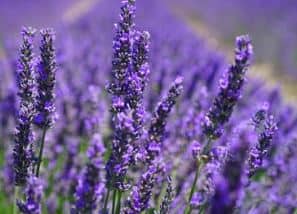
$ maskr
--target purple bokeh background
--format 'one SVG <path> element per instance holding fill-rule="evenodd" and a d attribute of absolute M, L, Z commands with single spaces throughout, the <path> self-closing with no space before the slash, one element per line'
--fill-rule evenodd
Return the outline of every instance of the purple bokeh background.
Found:
<path fill-rule="evenodd" d="M 0 0 L 0 12 L 1 16 L 0 21 L 0 33 L 1 37 L 5 37 L 14 35 L 18 34 L 18 33 L 23 25 L 38 27 L 47 26 L 54 26 L 60 22 L 65 11 L 70 8 L 73 4 L 78 2 L 79 0 L 24 0 Z"/>

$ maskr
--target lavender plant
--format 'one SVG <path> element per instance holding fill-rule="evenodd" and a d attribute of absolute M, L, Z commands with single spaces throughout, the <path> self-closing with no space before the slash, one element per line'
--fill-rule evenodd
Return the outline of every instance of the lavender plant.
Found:
<path fill-rule="evenodd" d="M 177 99 L 181 93 L 183 88 L 182 83 L 183 79 L 179 76 L 172 84 L 165 98 L 159 103 L 157 108 L 154 113 L 151 122 L 150 127 L 148 131 L 148 137 L 147 141 L 145 145 L 146 153 L 146 159 L 149 165 L 159 156 L 161 149 L 164 136 L 165 128 L 168 116 L 173 107 L 176 102 Z"/>
<path fill-rule="evenodd" d="M 263 108 L 258 111 L 252 119 L 254 125 L 256 130 L 258 133 L 258 142 L 255 147 L 251 149 L 249 159 L 249 170 L 248 174 L 250 177 L 254 175 L 257 170 L 258 169 L 262 166 L 263 162 L 263 160 L 267 154 L 272 142 L 273 137 L 277 129 L 277 126 L 272 115 L 269 115 L 266 108 Z"/>
<path fill-rule="evenodd" d="M 35 32 L 35 29 L 31 28 L 24 28 L 22 31 L 23 43 L 20 49 L 20 56 L 18 66 L 18 88 L 19 90 L 18 95 L 20 99 L 19 110 L 16 130 L 15 137 L 15 142 L 13 154 L 14 162 L 14 181 L 16 186 L 24 186 L 26 183 L 26 181 L 29 176 L 32 165 L 33 157 L 33 137 L 32 124 L 33 118 L 35 114 L 35 99 L 36 95 L 35 86 L 34 68 L 35 64 L 33 50 L 33 40 Z"/>
<path fill-rule="evenodd" d="M 131 107 L 125 101 L 130 94 L 127 87 L 128 82 L 126 81 L 130 78 L 129 66 L 130 68 L 132 55 L 131 53 L 134 30 L 134 23 L 135 1 L 131 0 L 127 1 L 122 1 L 123 5 L 121 8 L 120 22 L 116 26 L 116 35 L 114 39 L 113 46 L 114 52 L 112 66 L 112 81 L 108 87 L 108 91 L 112 94 L 112 105 L 111 109 L 112 113 L 112 126 L 114 129 L 113 136 L 112 151 L 106 167 L 107 173 L 107 178 L 109 189 L 113 187 L 122 190 L 127 189 L 127 187 L 124 183 L 125 176 L 128 168 L 132 161 L 133 143 L 133 137 L 135 130 L 133 126 L 133 120 L 129 115 L 129 111 L 131 111 Z"/>
<path fill-rule="evenodd" d="M 222 175 L 217 179 L 216 183 L 215 192 L 211 202 L 211 206 L 210 213 L 232 213 L 236 205 L 237 200 L 239 197 L 241 189 L 243 185 L 242 177 L 244 170 L 244 164 L 246 155 L 249 148 L 249 142 L 246 142 L 246 139 L 242 139 L 241 141 L 236 142 L 236 144 L 231 146 L 230 156 L 225 165 L 223 171 Z"/>
<path fill-rule="evenodd" d="M 278 90 L 269 90 L 262 87 L 262 83 L 252 78 L 244 88 L 245 78 L 252 56 L 252 46 L 249 36 L 237 37 L 234 63 L 228 67 L 224 55 L 218 51 L 212 50 L 204 40 L 194 34 L 170 9 L 162 0 L 138 1 L 130 0 L 122 1 L 120 17 L 113 32 L 111 27 L 118 12 L 118 2 L 103 0 L 90 11 L 72 23 L 60 26 L 55 34 L 50 28 L 41 31 L 40 58 L 33 56 L 33 32 L 25 30 L 19 69 L 17 87 L 13 84 L 16 74 L 13 70 L 16 64 L 14 59 L 15 49 L 5 44 L 6 57 L 0 65 L 0 73 L 3 80 L 0 85 L 0 113 L 9 109 L 9 113 L 0 115 L 0 133 L 1 149 L 5 150 L 5 166 L 1 172 L 0 183 L 4 191 L 0 195 L 0 209 L 9 214 L 13 203 L 16 207 L 15 212 L 32 213 L 186 213 L 294 213 L 296 208 L 296 127 L 297 115 L 295 108 L 285 105 Z M 14 186 L 11 171 L 26 172 L 15 204 L 11 193 Z M 16 125 L 19 136 L 33 136 L 27 130 L 40 134 L 41 139 L 34 140 L 28 137 L 16 138 L 11 132 Z M 15 170 L 14 159 L 28 161 L 25 168 L 23 162 L 19 162 L 23 171 Z M 15 138 L 16 147 L 23 156 L 11 151 L 9 144 Z M 15 107 L 16 89 L 20 92 L 20 107 Z M 269 103 L 269 109 L 257 108 L 264 100 Z M 59 115 L 54 129 L 49 130 L 55 120 L 55 112 Z M 135 19 L 136 5 L 139 16 Z M 113 48 L 109 47 L 113 37 Z M 22 113 L 14 115 L 16 109 Z"/>
<path fill-rule="evenodd" d="M 71 211 L 74 213 L 92 213 L 95 209 L 96 211 L 97 203 L 103 195 L 104 190 L 104 186 L 100 179 L 100 172 L 103 167 L 102 156 L 105 150 L 101 141 L 101 136 L 98 134 L 94 134 L 88 153 L 89 162 L 86 167 L 85 171 L 81 177 L 79 178 L 78 185 L 76 189 L 76 199 L 75 208 Z"/>
<path fill-rule="evenodd" d="M 54 93 L 55 79 L 56 66 L 55 51 L 54 44 L 53 44 L 55 37 L 54 33 L 52 29 L 45 29 L 40 32 L 42 37 L 40 49 L 41 55 L 40 60 L 38 66 L 37 89 L 36 106 L 37 114 L 35 118 L 35 123 L 42 128 L 42 134 L 37 163 L 36 168 L 36 176 L 39 176 L 40 165 L 42 161 L 43 150 L 46 134 L 47 129 L 52 125 L 55 109 L 54 103 L 55 91 Z"/>
<path fill-rule="evenodd" d="M 245 74 L 249 65 L 251 59 L 252 53 L 252 47 L 251 42 L 249 36 L 241 36 L 236 38 L 235 60 L 234 64 L 230 66 L 227 72 L 227 77 L 222 78 L 220 81 L 220 90 L 219 94 L 215 98 L 213 104 L 206 115 L 204 120 L 203 127 L 204 132 L 208 139 L 214 140 L 221 136 L 223 132 L 223 126 L 229 119 L 237 102 L 241 95 L 241 91 L 243 84 L 245 80 Z"/>
<path fill-rule="evenodd" d="M 32 176 L 28 178 L 28 183 L 24 194 L 26 199 L 25 201 L 17 201 L 17 204 L 21 213 L 28 214 L 40 214 L 41 212 L 41 201 L 43 194 L 43 186 L 40 179 L 34 176 Z"/>

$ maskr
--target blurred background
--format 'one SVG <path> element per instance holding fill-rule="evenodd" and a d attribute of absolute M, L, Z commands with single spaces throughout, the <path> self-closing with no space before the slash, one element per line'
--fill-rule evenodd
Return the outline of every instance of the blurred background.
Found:
<path fill-rule="evenodd" d="M 268 1 L 260 0 L 191 0 L 164 0 L 172 10 L 178 16 L 198 34 L 203 37 L 210 45 L 225 52 L 227 56 L 232 53 L 233 41 L 236 36 L 242 34 L 249 33 L 253 40 L 255 51 L 254 71 L 252 75 L 265 80 L 269 85 L 278 86 L 284 91 L 285 97 L 288 101 L 293 102 L 297 101 L 297 59 L 297 0 L 272 0 Z M 0 56 L 4 56 L 3 46 L 18 35 L 22 25 L 31 25 L 35 27 L 48 26 L 54 27 L 71 22 L 86 13 L 96 4 L 100 4 L 100 0 L 53 0 L 49 1 L 31 0 L 1 0 L 0 15 L 1 13 L 0 26 Z"/>

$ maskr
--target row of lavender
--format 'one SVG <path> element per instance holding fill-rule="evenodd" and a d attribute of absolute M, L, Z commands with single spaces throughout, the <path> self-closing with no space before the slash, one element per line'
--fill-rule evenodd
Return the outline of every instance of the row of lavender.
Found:
<path fill-rule="evenodd" d="M 205 22 L 211 29 L 217 33 L 217 38 L 220 38 L 227 42 L 235 35 L 246 31 L 250 33 L 255 39 L 254 43 L 257 56 L 257 61 L 261 62 L 270 63 L 276 66 L 276 70 L 280 72 L 286 72 L 293 77 L 297 76 L 296 68 L 297 62 L 297 39 L 296 24 L 297 5 L 295 0 L 273 0 L 268 3 L 264 1 L 253 0 L 249 1 L 227 0 L 229 1 L 209 0 L 202 0 L 198 1 L 194 0 L 180 1 L 175 1 L 176 5 L 184 9 L 201 21 Z"/>
<path fill-rule="evenodd" d="M 17 203 L 23 213 L 38 213 L 42 212 L 55 213 L 91 213 L 95 211 L 113 213 L 139 213 L 145 210 L 149 212 L 172 213 L 210 212 L 215 213 L 236 211 L 244 213 L 248 211 L 259 212 L 293 212 L 296 205 L 296 174 L 293 170 L 296 162 L 296 141 L 295 136 L 297 116 L 294 109 L 284 106 L 277 91 L 268 92 L 261 88 L 261 83 L 251 80 L 245 85 L 245 74 L 251 58 L 252 48 L 249 38 L 245 36 L 237 38 L 234 63 L 228 67 L 222 56 L 209 50 L 202 40 L 198 39 L 175 17 L 169 12 L 166 6 L 158 1 L 137 1 L 137 18 L 135 19 L 135 4 L 133 0 L 123 1 L 120 21 L 113 36 L 112 23 L 116 22 L 119 3 L 105 0 L 89 14 L 71 26 L 63 26 L 57 32 L 56 51 L 58 69 L 56 73 L 56 95 L 55 104 L 58 117 L 52 129 L 46 131 L 44 150 L 40 177 L 38 171 L 41 157 L 28 158 L 25 163 L 13 161 L 22 158 L 16 154 L 11 158 L 14 136 L 12 131 L 16 125 L 15 118 L 22 119 L 16 94 L 24 85 L 19 85 L 19 90 L 14 83 L 26 77 L 19 75 L 14 75 L 17 63 L 13 57 L 16 53 L 14 48 L 7 50 L 9 58 L 1 67 L 1 75 L 5 81 L 1 85 L 1 146 L 6 152 L 2 181 L 8 203 L 13 204 L 14 183 L 25 187 L 24 202 Z M 44 119 L 38 114 L 28 120 L 33 133 L 41 133 L 33 124 Z M 41 147 L 39 143 L 28 138 L 30 146 L 24 147 L 34 153 L 38 153 Z M 13 164 L 16 176 L 21 172 L 20 178 L 30 178 L 17 183 L 13 182 Z M 38 113 L 54 109 L 37 102 Z M 37 87 L 38 94 L 43 94 L 44 87 Z M 41 49 L 41 56 L 48 56 L 45 49 Z M 21 113 L 31 114 L 33 110 Z M 37 78 L 37 83 L 45 79 Z"/>

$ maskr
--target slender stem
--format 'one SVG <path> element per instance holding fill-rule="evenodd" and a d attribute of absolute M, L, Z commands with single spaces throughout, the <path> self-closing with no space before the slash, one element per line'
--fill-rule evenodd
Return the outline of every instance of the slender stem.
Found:
<path fill-rule="evenodd" d="M 203 204 L 205 205 L 201 205 L 199 208 L 199 214 L 201 214 L 205 213 L 205 212 L 207 205 L 208 204 Z"/>
<path fill-rule="evenodd" d="M 115 188 L 113 192 L 112 206 L 112 214 L 114 214 L 116 203 L 116 199 L 117 191 Z"/>
<path fill-rule="evenodd" d="M 197 169 L 195 173 L 195 177 L 191 188 L 188 200 L 188 204 L 184 212 L 186 214 L 190 214 L 192 210 L 191 205 L 190 207 L 190 203 L 192 199 L 194 192 L 195 192 L 197 183 L 201 168 L 202 168 L 202 163 L 199 163 L 199 161 L 197 161 Z"/>
<path fill-rule="evenodd" d="M 43 151 L 44 147 L 45 139 L 47 129 L 45 126 L 43 129 L 41 141 L 39 153 L 38 160 L 36 168 L 36 177 L 39 177 L 39 173 L 42 160 Z"/>
<path fill-rule="evenodd" d="M 199 174 L 199 170 L 200 169 L 196 170 L 194 181 L 192 185 L 189 197 L 188 202 L 190 202 L 192 198 L 195 191 L 198 178 Z"/>
<path fill-rule="evenodd" d="M 120 214 L 121 204 L 122 191 L 120 190 L 118 190 L 118 195 L 117 193 L 118 198 L 117 196 L 117 201 L 116 214 Z"/>
<path fill-rule="evenodd" d="M 106 211 L 107 211 L 107 206 L 110 193 L 110 188 L 108 188 L 104 203 L 104 207 L 103 210 Z"/>
<path fill-rule="evenodd" d="M 14 188 L 14 199 L 13 210 L 13 214 L 18 214 L 19 212 L 18 211 L 17 200 L 19 196 L 19 188 L 20 187 L 16 186 Z"/>
<path fill-rule="evenodd" d="M 197 181 L 201 170 L 203 167 L 205 163 L 205 160 L 203 161 L 204 156 L 208 156 L 208 154 L 210 150 L 212 147 L 213 141 L 209 139 L 204 147 L 202 151 L 202 155 L 200 160 L 197 160 L 197 167 L 194 180 L 192 185 L 188 201 L 188 204 L 184 212 L 184 214 L 191 214 L 192 210 L 190 203 L 191 201 L 196 188 Z"/>
<path fill-rule="evenodd" d="M 209 139 L 204 147 L 202 151 L 202 155 L 208 155 L 208 154 L 212 147 L 214 141 L 213 141 Z"/>

